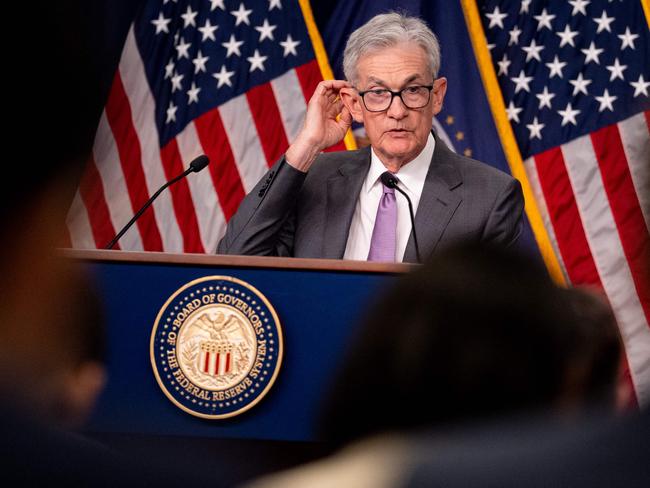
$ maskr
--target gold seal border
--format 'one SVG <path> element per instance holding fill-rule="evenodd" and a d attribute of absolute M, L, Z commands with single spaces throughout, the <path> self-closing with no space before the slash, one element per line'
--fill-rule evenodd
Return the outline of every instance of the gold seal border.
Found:
<path fill-rule="evenodd" d="M 259 403 L 266 395 L 275 382 L 282 363 L 284 349 L 282 328 L 275 309 L 268 300 L 265 295 L 252 285 L 242 280 L 231 276 L 216 275 L 199 278 L 187 283 L 175 291 L 167 300 L 161 308 L 157 315 L 152 332 L 150 342 L 150 358 L 153 371 L 160 388 L 170 401 L 182 410 L 194 416 L 207 419 L 223 419 L 233 417 L 241 414 L 247 411 Z M 206 414 L 194 411 L 179 402 L 168 390 L 161 379 L 158 370 L 155 360 L 154 353 L 155 338 L 159 323 L 163 313 L 174 299 L 185 290 L 199 283 L 213 280 L 221 280 L 236 283 L 252 291 L 267 307 L 271 313 L 276 325 L 278 338 L 277 359 L 273 374 L 265 388 L 257 396 L 254 400 L 238 410 L 224 414 L 214 415 Z"/>

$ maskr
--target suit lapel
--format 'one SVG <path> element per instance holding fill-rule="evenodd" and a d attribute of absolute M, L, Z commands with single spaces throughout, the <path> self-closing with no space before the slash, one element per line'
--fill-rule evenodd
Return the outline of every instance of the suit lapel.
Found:
<path fill-rule="evenodd" d="M 453 164 L 454 153 L 434 134 L 436 143 L 434 152 L 419 202 L 415 217 L 415 226 L 417 233 L 421 257 L 424 261 L 434 251 L 453 215 L 462 200 L 458 195 L 454 194 L 452 190 L 462 183 L 462 176 Z M 411 232 L 403 260 L 405 262 L 417 262 L 414 239 Z"/>
<path fill-rule="evenodd" d="M 347 154 L 347 161 L 340 166 L 335 174 L 327 180 L 327 200 L 325 232 L 323 239 L 323 258 L 342 259 L 344 254 L 351 222 L 362 185 L 370 165 L 370 149 Z"/>

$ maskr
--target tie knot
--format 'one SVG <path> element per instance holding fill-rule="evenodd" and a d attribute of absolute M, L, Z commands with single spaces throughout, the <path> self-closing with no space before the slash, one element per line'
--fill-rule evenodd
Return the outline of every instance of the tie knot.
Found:
<path fill-rule="evenodd" d="M 383 184 L 383 182 L 382 181 L 383 193 L 384 194 L 394 194 L 395 192 L 394 188 L 389 187 Z"/>

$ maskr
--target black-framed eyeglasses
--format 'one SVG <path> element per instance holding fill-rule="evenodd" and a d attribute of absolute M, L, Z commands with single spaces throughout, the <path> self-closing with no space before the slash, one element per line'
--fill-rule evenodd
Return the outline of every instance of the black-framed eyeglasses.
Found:
<path fill-rule="evenodd" d="M 357 91 L 362 98 L 365 108 L 371 112 L 381 112 L 387 110 L 391 105 L 394 97 L 399 97 L 404 105 L 410 109 L 418 109 L 424 107 L 429 103 L 431 91 L 434 85 L 414 85 L 408 86 L 398 91 L 393 91 L 386 89 L 374 89 L 362 91 Z"/>

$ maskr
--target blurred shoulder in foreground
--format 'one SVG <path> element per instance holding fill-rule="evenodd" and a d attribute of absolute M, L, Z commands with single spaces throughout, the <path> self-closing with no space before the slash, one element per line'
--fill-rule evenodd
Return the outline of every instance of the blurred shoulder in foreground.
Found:
<path fill-rule="evenodd" d="M 457 467 L 458 475 L 476 473 L 476 485 L 491 485 L 490 471 L 474 471 L 474 465 L 499 453 L 518 452 L 518 445 L 528 445 L 532 455 L 535 446 L 557 445 L 558 449 L 572 438 L 583 439 L 586 450 L 599 436 L 624 435 L 627 424 L 618 424 L 614 416 L 622 350 L 619 333 L 609 304 L 590 291 L 557 287 L 539 264 L 514 251 L 485 245 L 465 244 L 443 252 L 399 280 L 377 300 L 360 329 L 323 405 L 321 437 L 341 448 L 334 456 L 315 464 L 259 482 L 261 486 L 289 486 L 295 482 L 319 486 L 330 482 L 344 486 L 399 486 L 410 479 L 445 486 L 446 477 L 435 478 L 437 466 Z M 504 459 L 502 466 L 504 479 L 518 471 Z"/>

